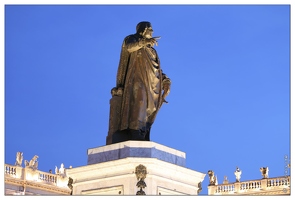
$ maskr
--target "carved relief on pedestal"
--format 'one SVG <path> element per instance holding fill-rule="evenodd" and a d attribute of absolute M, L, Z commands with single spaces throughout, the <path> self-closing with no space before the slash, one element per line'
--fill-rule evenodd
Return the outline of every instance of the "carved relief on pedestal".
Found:
<path fill-rule="evenodd" d="M 138 190 L 136 194 L 137 195 L 146 195 L 144 191 L 142 189 L 146 187 L 146 183 L 144 181 L 145 177 L 146 179 L 147 170 L 145 166 L 140 164 L 136 167 L 135 172 L 138 181 L 136 186 L 140 188 L 139 192 Z"/>

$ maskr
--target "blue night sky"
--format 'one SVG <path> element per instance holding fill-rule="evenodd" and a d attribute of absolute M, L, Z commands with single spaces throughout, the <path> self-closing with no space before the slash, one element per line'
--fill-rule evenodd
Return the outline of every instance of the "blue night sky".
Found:
<path fill-rule="evenodd" d="M 24 160 L 29 160 L 35 155 L 39 156 L 39 170 L 48 171 L 63 163 L 66 168 L 83 166 L 87 164 L 87 149 L 105 145 L 108 131 L 110 90 L 115 87 L 117 71 L 122 43 L 125 36 L 135 33 L 136 24 L 141 21 L 151 21 L 154 31 L 154 36 L 160 36 L 159 45 L 155 47 L 161 60 L 161 67 L 172 81 L 171 92 L 166 99 L 169 103 L 162 106 L 151 131 L 151 141 L 182 151 L 186 153 L 186 167 L 204 173 L 211 169 L 217 176 L 220 184 L 227 175 L 230 182 L 235 182 L 234 172 L 237 165 L 242 171 L 241 181 L 262 178 L 259 168 L 269 166 L 269 177 L 284 176 L 285 164 L 284 155 L 290 156 L 290 29 L 290 4 L 282 5 L 5 5 L 4 86 L 4 163 L 15 164 L 16 151 L 24 152 Z M 207 195 L 208 175 L 205 176 L 202 195 Z"/>

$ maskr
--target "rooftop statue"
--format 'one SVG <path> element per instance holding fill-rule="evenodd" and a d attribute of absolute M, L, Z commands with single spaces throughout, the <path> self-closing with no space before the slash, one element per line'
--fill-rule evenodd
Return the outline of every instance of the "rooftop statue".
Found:
<path fill-rule="evenodd" d="M 214 171 L 210 170 L 208 170 L 208 173 L 207 173 L 209 177 L 209 186 L 212 185 L 218 185 L 217 177 L 214 173 Z"/>
<path fill-rule="evenodd" d="M 150 141 L 150 131 L 159 110 L 163 103 L 167 103 L 165 97 L 169 94 L 171 82 L 167 75 L 163 73 L 160 64 L 160 60 L 154 46 L 158 44 L 157 40 L 161 37 L 152 37 L 153 30 L 150 22 L 139 22 L 136 27 L 136 33 L 125 37 L 122 46 L 116 81 L 116 86 L 111 91 L 112 97 L 111 101 L 109 133 L 107 139 L 107 144 L 111 144 L 129 140 Z"/>
<path fill-rule="evenodd" d="M 261 175 L 262 173 L 263 178 L 268 178 L 268 174 L 269 170 L 268 167 L 261 167 L 260 169 Z"/>
<path fill-rule="evenodd" d="M 36 155 L 29 161 L 25 160 L 25 167 L 28 167 L 33 169 L 34 170 L 38 169 L 38 160 L 37 162 L 38 156 Z"/>
<path fill-rule="evenodd" d="M 17 152 L 16 156 L 16 160 L 15 165 L 17 166 L 21 166 L 22 165 L 23 157 L 23 152 Z"/>
<path fill-rule="evenodd" d="M 236 171 L 234 173 L 236 177 L 236 182 L 240 182 L 242 171 L 243 170 L 241 170 L 237 167 L 236 166 Z"/>

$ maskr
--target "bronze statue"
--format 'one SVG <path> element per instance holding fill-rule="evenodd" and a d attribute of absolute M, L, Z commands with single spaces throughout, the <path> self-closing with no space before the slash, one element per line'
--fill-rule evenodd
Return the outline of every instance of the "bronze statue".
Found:
<path fill-rule="evenodd" d="M 171 82 L 167 75 L 163 73 L 160 65 L 160 61 L 156 51 L 153 46 L 158 44 L 157 41 L 160 37 L 152 37 L 153 30 L 150 22 L 139 22 L 136 27 L 136 33 L 128 36 L 124 40 L 122 46 L 119 65 L 117 73 L 116 87 L 111 90 L 112 97 L 111 101 L 109 133 L 107 139 L 107 144 L 115 143 L 130 140 L 150 141 L 150 130 L 158 112 L 163 103 L 167 103 L 165 97 L 169 94 Z"/>

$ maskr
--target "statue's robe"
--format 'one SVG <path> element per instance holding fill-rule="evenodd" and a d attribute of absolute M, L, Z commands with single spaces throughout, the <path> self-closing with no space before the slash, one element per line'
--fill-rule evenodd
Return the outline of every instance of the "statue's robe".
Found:
<path fill-rule="evenodd" d="M 162 73 L 160 66 L 160 62 L 156 50 L 152 47 L 143 46 L 141 41 L 143 38 L 138 34 L 126 36 L 123 42 L 117 76 L 117 88 L 122 87 L 123 91 L 120 117 L 119 128 L 120 131 L 128 129 L 139 130 L 146 133 L 146 140 L 149 140 L 149 131 L 155 119 L 157 113 L 162 103 L 162 81 L 167 78 L 165 74 Z"/>

